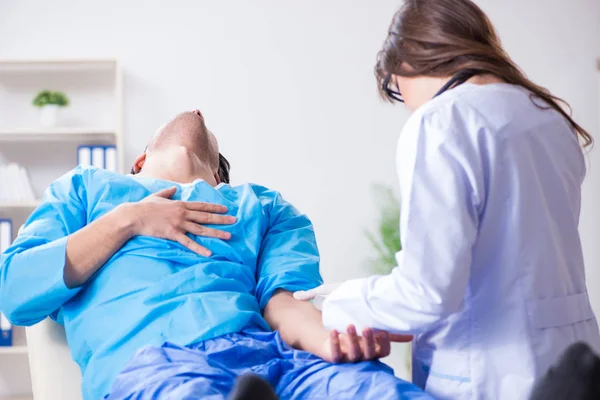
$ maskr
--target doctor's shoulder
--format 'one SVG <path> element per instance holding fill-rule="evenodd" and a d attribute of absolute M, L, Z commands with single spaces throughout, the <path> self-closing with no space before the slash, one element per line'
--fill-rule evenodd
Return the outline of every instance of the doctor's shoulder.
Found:
<path fill-rule="evenodd" d="M 410 116 L 403 128 L 399 138 L 398 149 L 400 151 L 412 148 L 418 145 L 418 142 L 435 145 L 449 140 L 454 141 L 470 140 L 473 133 L 478 131 L 482 128 L 486 128 L 484 120 L 475 108 L 466 101 L 460 97 L 446 98 L 441 97 L 432 100 L 419 108 Z"/>

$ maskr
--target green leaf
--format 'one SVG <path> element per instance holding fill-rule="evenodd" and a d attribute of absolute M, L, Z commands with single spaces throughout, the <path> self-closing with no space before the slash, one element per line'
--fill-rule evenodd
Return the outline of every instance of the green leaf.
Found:
<path fill-rule="evenodd" d="M 46 105 L 57 105 L 61 107 L 69 106 L 69 100 L 67 96 L 62 92 L 46 90 L 42 90 L 37 94 L 32 103 L 35 107 L 42 107 Z"/>
<path fill-rule="evenodd" d="M 402 249 L 400 238 L 400 228 L 399 224 L 400 216 L 400 203 L 396 198 L 392 189 L 383 185 L 373 185 L 373 192 L 380 215 L 377 224 L 377 229 L 373 232 L 365 231 L 366 239 L 370 242 L 374 249 L 376 257 L 368 261 L 368 265 L 373 272 L 377 273 L 388 274 L 397 264 L 394 255 Z"/>

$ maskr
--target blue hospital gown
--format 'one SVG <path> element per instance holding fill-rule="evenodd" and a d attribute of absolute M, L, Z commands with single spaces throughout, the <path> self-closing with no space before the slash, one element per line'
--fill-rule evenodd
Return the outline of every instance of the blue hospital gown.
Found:
<path fill-rule="evenodd" d="M 230 186 L 221 184 L 217 189 L 200 180 L 187 184 L 121 175 L 88 167 L 78 167 L 52 184 L 45 193 L 42 205 L 31 215 L 19 236 L 1 258 L 0 289 L 0 309 L 14 324 L 27 325 L 38 323 L 49 315 L 64 325 L 72 355 L 83 374 L 83 395 L 86 400 L 97 400 L 108 394 L 117 375 L 140 348 L 151 346 L 158 348 L 166 343 L 188 346 L 233 333 L 271 331 L 261 314 L 272 294 L 278 289 L 293 291 L 313 288 L 322 282 L 319 272 L 319 255 L 311 223 L 276 192 L 257 185 Z M 196 241 L 214 251 L 210 258 L 201 257 L 175 242 L 156 238 L 137 236 L 125 244 L 85 286 L 68 290 L 63 279 L 67 236 L 101 217 L 121 203 L 138 201 L 153 193 L 174 185 L 179 188 L 173 199 L 211 202 L 226 205 L 239 222 L 223 228 L 233 233 L 230 241 L 195 237 Z"/>

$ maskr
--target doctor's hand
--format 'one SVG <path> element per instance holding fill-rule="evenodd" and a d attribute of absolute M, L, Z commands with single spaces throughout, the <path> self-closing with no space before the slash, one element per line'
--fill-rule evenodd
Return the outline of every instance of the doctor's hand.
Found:
<path fill-rule="evenodd" d="M 331 331 L 329 337 L 323 345 L 322 354 L 316 354 L 326 361 L 334 363 L 347 362 L 357 362 L 361 361 L 374 360 L 388 356 L 391 351 L 391 342 L 395 341 L 408 342 L 412 340 L 412 336 L 398 335 L 392 335 L 383 331 L 377 331 L 370 329 L 364 329 L 362 333 L 362 337 L 358 337 L 355 326 L 351 325 L 347 327 L 347 332 L 341 334 L 335 330 Z"/>
<path fill-rule="evenodd" d="M 225 206 L 200 202 L 191 202 L 171 200 L 177 189 L 173 187 L 159 191 L 149 196 L 137 203 L 128 203 L 131 210 L 128 214 L 132 220 L 133 235 L 150 236 L 175 241 L 201 255 L 210 256 L 211 252 L 186 235 L 188 233 L 198 236 L 211 237 L 227 240 L 231 238 L 230 233 L 207 227 L 203 224 L 218 225 L 228 225 L 236 222 L 236 217 L 221 215 L 228 211 Z"/>
<path fill-rule="evenodd" d="M 334 284 L 324 284 L 313 289 L 305 291 L 298 291 L 293 293 L 293 297 L 297 300 L 304 301 L 312 300 L 318 296 L 326 296 L 332 293 L 335 289 L 341 285 L 339 282 Z"/>

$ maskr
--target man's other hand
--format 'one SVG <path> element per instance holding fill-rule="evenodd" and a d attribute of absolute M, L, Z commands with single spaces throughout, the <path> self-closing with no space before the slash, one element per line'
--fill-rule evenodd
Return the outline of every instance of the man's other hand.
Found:
<path fill-rule="evenodd" d="M 130 204 L 132 211 L 128 213 L 133 220 L 133 231 L 134 235 L 150 236 L 175 241 L 201 255 L 210 256 L 211 252 L 186 235 L 188 233 L 198 236 L 211 237 L 227 240 L 231 237 L 230 233 L 204 226 L 205 224 L 214 225 L 228 225 L 236 222 L 235 217 L 221 215 L 228 211 L 225 206 L 200 202 L 191 202 L 170 200 L 177 190 L 176 186 L 150 195 L 140 202 Z"/>
<path fill-rule="evenodd" d="M 329 337 L 323 345 L 322 354 L 315 354 L 327 361 L 332 363 L 349 362 L 357 362 L 361 361 L 374 360 L 388 356 L 391 351 L 391 342 L 411 342 L 413 337 L 409 335 L 391 335 L 387 332 L 368 329 L 363 330 L 362 337 L 359 337 L 354 326 L 349 325 L 346 333 L 340 333 L 335 330 L 331 331 Z"/>

